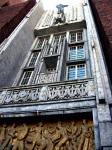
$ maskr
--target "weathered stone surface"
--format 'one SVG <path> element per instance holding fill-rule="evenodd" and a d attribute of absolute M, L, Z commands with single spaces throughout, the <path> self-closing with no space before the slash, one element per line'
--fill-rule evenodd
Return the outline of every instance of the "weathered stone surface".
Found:
<path fill-rule="evenodd" d="M 111 121 L 110 110 L 109 111 L 109 106 L 105 104 L 99 104 L 98 106 L 97 104 L 98 114 L 98 118 L 99 122 L 110 121 Z"/>
<path fill-rule="evenodd" d="M 29 13 L 15 30 L 12 34 L 7 40 L 6 44 L 4 46 L 1 50 L 0 59 L 0 87 L 7 87 L 12 86 L 13 83 L 22 65 L 29 50 L 34 40 L 34 37 L 33 30 L 40 18 L 43 13 L 43 7 L 41 3 L 39 3 L 39 5 L 34 8 L 30 14 Z"/>
<path fill-rule="evenodd" d="M 100 133 L 101 142 L 101 146 L 107 146 L 107 147 L 111 145 L 112 145 L 112 122 L 102 122 L 104 123 L 99 123 Z M 108 150 L 110 149 L 106 149 L 104 150 Z"/>

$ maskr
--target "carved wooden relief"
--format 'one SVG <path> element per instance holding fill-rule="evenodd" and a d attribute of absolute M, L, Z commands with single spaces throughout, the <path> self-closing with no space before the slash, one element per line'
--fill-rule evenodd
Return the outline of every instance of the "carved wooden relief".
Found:
<path fill-rule="evenodd" d="M 36 124 L 26 124 L 18 125 L 14 124 L 12 125 L 8 125 L 4 124 L 0 126 L 0 150 L 93 150 L 95 149 L 94 144 L 94 139 L 93 126 L 92 121 L 88 121 L 84 119 L 83 120 L 64 122 L 59 121 L 59 122 L 48 123 L 44 123 L 40 122 Z"/>

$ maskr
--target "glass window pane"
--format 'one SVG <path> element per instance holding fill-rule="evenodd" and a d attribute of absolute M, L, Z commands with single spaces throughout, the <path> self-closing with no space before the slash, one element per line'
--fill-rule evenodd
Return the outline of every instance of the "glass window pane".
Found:
<path fill-rule="evenodd" d="M 69 67 L 68 68 L 68 80 L 72 80 L 76 79 L 76 67 L 75 66 L 71 66 Z"/>
<path fill-rule="evenodd" d="M 24 72 L 23 77 L 21 83 L 21 85 L 25 85 L 29 83 L 28 82 L 30 78 L 32 71 L 26 71 L 28 72 Z"/>
<path fill-rule="evenodd" d="M 77 41 L 79 41 L 83 40 L 83 37 L 82 32 L 78 32 L 77 35 Z"/>
<path fill-rule="evenodd" d="M 85 65 L 78 65 L 77 68 L 77 78 L 85 78 Z"/>
<path fill-rule="evenodd" d="M 38 55 L 38 52 L 34 52 L 31 58 L 29 65 L 27 66 L 32 67 L 35 65 Z"/>
<path fill-rule="evenodd" d="M 69 60 L 76 60 L 77 59 L 76 56 L 76 47 L 70 47 Z"/>
<path fill-rule="evenodd" d="M 38 44 L 36 48 L 42 48 L 42 47 L 44 40 L 45 39 L 39 39 L 39 40 Z"/>
<path fill-rule="evenodd" d="M 77 46 L 77 59 L 83 59 L 84 57 L 84 50 L 83 45 L 79 45 L 81 46 Z"/>
<path fill-rule="evenodd" d="M 71 43 L 76 42 L 76 33 L 71 33 L 70 43 L 71 41 Z"/>

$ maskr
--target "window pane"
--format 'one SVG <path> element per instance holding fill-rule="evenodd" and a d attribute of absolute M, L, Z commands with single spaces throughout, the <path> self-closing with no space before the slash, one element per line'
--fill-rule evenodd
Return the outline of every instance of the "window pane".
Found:
<path fill-rule="evenodd" d="M 72 80 L 76 79 L 76 66 L 72 66 L 68 67 L 68 80 Z"/>
<path fill-rule="evenodd" d="M 38 42 L 36 48 L 40 49 L 44 46 L 43 45 L 48 43 L 49 41 L 49 37 L 44 37 L 46 38 L 42 38 L 38 39 Z"/>
<path fill-rule="evenodd" d="M 76 60 L 76 47 L 70 47 L 69 60 Z"/>
<path fill-rule="evenodd" d="M 45 39 L 39 39 L 39 41 L 37 47 L 38 48 L 42 48 L 42 47 L 44 40 Z"/>
<path fill-rule="evenodd" d="M 54 41 L 54 43 L 57 43 L 58 45 L 59 41 L 59 36 L 55 36 Z"/>
<path fill-rule="evenodd" d="M 76 33 L 71 33 L 71 34 L 70 42 L 73 43 L 71 42 L 76 42 Z"/>
<path fill-rule="evenodd" d="M 36 53 L 33 53 L 32 57 L 28 66 L 31 67 L 35 65 L 38 55 L 38 52 L 34 52 Z"/>
<path fill-rule="evenodd" d="M 85 78 L 85 65 L 78 65 L 77 68 L 77 78 Z"/>
<path fill-rule="evenodd" d="M 63 42 L 65 37 L 67 36 L 65 35 L 61 35 L 61 40 L 59 41 Z"/>
<path fill-rule="evenodd" d="M 81 45 L 77 47 L 77 59 L 83 59 L 84 57 L 84 50 L 83 45 Z"/>
<path fill-rule="evenodd" d="M 28 72 L 24 72 L 23 77 L 21 84 L 21 85 L 25 85 L 29 83 L 28 82 L 30 78 L 32 71 L 26 71 Z"/>
<path fill-rule="evenodd" d="M 83 40 L 83 37 L 82 32 L 78 32 L 77 35 L 77 41 L 79 41 Z"/>

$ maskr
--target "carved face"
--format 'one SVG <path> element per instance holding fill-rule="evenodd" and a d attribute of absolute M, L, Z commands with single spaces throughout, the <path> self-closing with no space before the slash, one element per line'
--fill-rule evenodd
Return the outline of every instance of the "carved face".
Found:
<path fill-rule="evenodd" d="M 87 122 L 86 119 L 83 119 L 83 123 L 84 125 L 88 123 Z"/>

